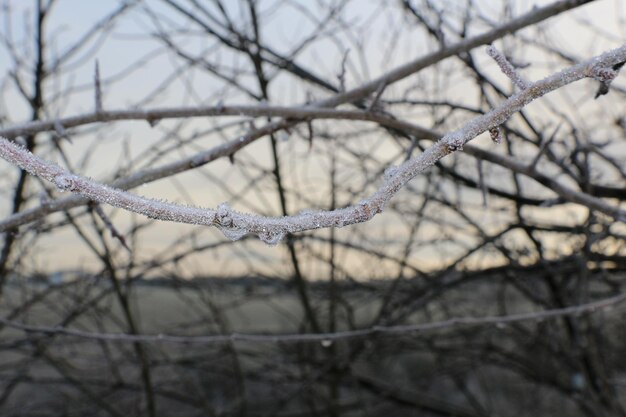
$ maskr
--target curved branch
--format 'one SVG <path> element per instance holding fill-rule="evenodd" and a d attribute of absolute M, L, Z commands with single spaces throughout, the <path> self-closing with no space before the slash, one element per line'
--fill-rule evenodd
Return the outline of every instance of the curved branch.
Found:
<path fill-rule="evenodd" d="M 463 40 L 455 44 L 414 60 L 354 89 L 310 105 L 317 107 L 331 107 L 344 103 L 357 101 L 376 91 L 382 83 L 390 84 L 417 72 L 446 58 L 466 52 L 478 46 L 492 42 L 508 34 L 545 20 L 558 14 L 590 2 L 592 0 L 562 0 L 541 8 L 537 8 L 522 16 L 475 37 Z M 270 123 L 239 138 L 207 151 L 202 152 L 188 158 L 158 168 L 145 170 L 134 174 L 127 178 L 115 181 L 112 186 L 123 189 L 129 189 L 142 184 L 192 169 L 224 156 L 228 156 L 264 135 L 294 125 L 296 121 L 285 119 Z M 48 214 L 86 204 L 90 200 L 80 196 L 72 196 L 45 203 L 39 207 L 27 209 L 12 215 L 0 222 L 0 232 L 34 221 Z M 38 124 L 28 124 L 4 129 L 0 129 L 0 136 L 15 136 L 27 131 L 58 130 L 63 131 L 65 127 L 77 126 L 102 121 L 113 120 L 117 117 L 124 117 L 121 112 L 104 112 L 98 115 L 86 115 Z M 431 132 L 401 121 L 393 121 L 389 116 L 383 124 L 384 115 L 370 115 L 369 120 L 426 138 L 436 139 Z M 148 122 L 158 120 L 157 114 L 143 114 Z M 183 109 L 169 109 L 170 114 L 161 114 L 162 117 L 174 117 L 174 113 Z M 205 108 L 206 112 L 217 111 L 219 107 Z M 125 117 L 131 118 L 131 114 L 126 113 Z M 200 108 L 198 116 L 202 115 Z"/>
<path fill-rule="evenodd" d="M 303 212 L 293 216 L 267 217 L 236 212 L 225 204 L 221 204 L 216 210 L 184 206 L 137 196 L 119 189 L 109 187 L 83 177 L 69 173 L 57 165 L 46 161 L 32 154 L 27 150 L 5 139 L 0 139 L 0 156 L 34 175 L 55 183 L 60 189 L 77 193 L 95 201 L 105 203 L 157 219 L 219 227 L 227 237 L 236 240 L 249 233 L 258 235 L 267 244 L 277 244 L 286 234 L 328 227 L 341 227 L 370 220 L 374 215 L 382 212 L 386 204 L 406 183 L 445 156 L 462 148 L 465 144 L 484 132 L 497 127 L 512 115 L 537 98 L 566 85 L 587 77 L 595 77 L 599 70 L 626 60 L 626 45 L 620 47 L 531 84 L 525 89 L 512 96 L 485 115 L 472 119 L 459 129 L 446 135 L 421 154 L 396 167 L 386 170 L 384 183 L 368 198 L 355 205 L 329 211 Z M 577 197 L 581 193 L 576 193 L 552 179 L 546 178 L 554 190 L 566 199 L 582 204 L 620 220 L 626 220 L 626 212 L 591 196 Z"/>

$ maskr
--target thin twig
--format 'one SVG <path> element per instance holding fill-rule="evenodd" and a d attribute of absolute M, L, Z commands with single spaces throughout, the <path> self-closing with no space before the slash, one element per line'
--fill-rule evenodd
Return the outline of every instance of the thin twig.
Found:
<path fill-rule="evenodd" d="M 484 175 L 482 159 L 477 159 L 477 168 L 479 180 L 479 184 L 482 196 L 483 206 L 485 208 L 487 208 L 489 204 L 488 203 L 488 193 Z"/>
<path fill-rule="evenodd" d="M 102 94 L 100 74 L 99 67 L 99 63 L 96 59 L 95 65 L 94 76 L 95 109 L 95 113 L 98 114 L 102 112 L 103 110 Z"/>
<path fill-rule="evenodd" d="M 120 121 L 144 120 L 153 125 L 160 120 L 176 118 L 188 118 L 214 116 L 255 117 L 279 117 L 296 121 L 300 120 L 307 121 L 314 119 L 329 119 L 358 120 L 375 122 L 388 127 L 401 129 L 407 127 L 401 122 L 397 122 L 391 117 L 366 111 L 325 108 L 310 106 L 271 106 L 266 104 L 260 105 L 226 105 L 219 103 L 215 106 L 177 107 L 173 108 L 161 108 L 138 110 L 112 110 L 89 113 L 53 120 L 29 122 L 9 127 L 0 128 L 0 136 L 9 138 L 46 131 L 56 130 L 58 126 L 62 126 L 65 130 L 76 127 L 97 123 Z"/>
<path fill-rule="evenodd" d="M 528 321 L 541 321 L 563 317 L 589 314 L 612 308 L 626 301 L 626 292 L 616 296 L 585 304 L 556 309 L 500 316 L 473 317 L 469 316 L 456 317 L 436 322 L 391 326 L 376 326 L 364 329 L 322 333 L 298 334 L 294 333 L 284 334 L 265 334 L 235 333 L 226 335 L 184 336 L 166 334 L 138 335 L 119 333 L 97 333 L 60 327 L 38 326 L 21 323 L 4 318 L 0 318 L 0 324 L 15 329 L 30 333 L 52 334 L 76 337 L 88 339 L 135 343 L 139 342 L 150 343 L 207 344 L 242 342 L 267 343 L 297 343 L 328 342 L 368 337 L 378 335 L 395 335 L 406 336 L 416 333 L 422 333 L 448 329 L 453 327 L 490 325 L 503 326 L 513 323 Z"/>
<path fill-rule="evenodd" d="M 501 52 L 492 45 L 490 45 L 486 50 L 488 55 L 497 63 L 501 70 L 519 89 L 523 90 L 529 87 L 529 83 L 521 76 L 509 61 Z"/>
<path fill-rule="evenodd" d="M 132 252 L 130 248 L 127 244 L 126 240 L 123 234 L 120 233 L 110 219 L 106 214 L 102 208 L 100 204 L 92 202 L 91 206 L 110 232 L 112 236 L 118 240 L 129 252 Z"/>

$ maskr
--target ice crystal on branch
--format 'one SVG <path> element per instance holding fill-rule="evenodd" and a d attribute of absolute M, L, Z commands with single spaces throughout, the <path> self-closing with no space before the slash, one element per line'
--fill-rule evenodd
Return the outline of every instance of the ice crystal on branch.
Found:
<path fill-rule="evenodd" d="M 87 199 L 108 204 L 152 218 L 183 223 L 216 226 L 229 238 L 238 239 L 247 234 L 256 235 L 268 244 L 276 244 L 284 235 L 322 228 L 344 226 L 368 221 L 383 210 L 384 206 L 412 179 L 452 152 L 462 149 L 464 145 L 488 130 L 496 142 L 501 136 L 494 128 L 503 124 L 514 114 L 536 99 L 569 84 L 587 77 L 595 78 L 608 83 L 616 76 L 616 65 L 626 60 L 626 45 L 571 67 L 531 84 L 500 103 L 490 111 L 467 121 L 455 131 L 448 133 L 432 146 L 397 167 L 390 168 L 378 189 L 359 203 L 340 208 L 280 217 L 268 217 L 236 212 L 224 203 L 215 210 L 185 206 L 147 198 L 130 193 L 126 189 L 160 177 L 195 168 L 218 158 L 228 156 L 274 129 L 283 129 L 290 125 L 287 121 L 273 122 L 259 132 L 253 132 L 208 151 L 198 153 L 174 165 L 167 165 L 162 172 L 134 176 L 132 181 L 119 183 L 125 185 L 115 188 L 72 173 L 51 162 L 44 160 L 14 143 L 0 138 L 0 157 L 38 177 L 52 182 L 59 188 L 77 193 Z M 575 190 L 555 180 L 548 185 L 559 197 L 611 216 L 616 219 L 626 218 L 624 210 L 601 199 Z M 487 50 L 505 70 L 516 75 L 504 57 L 493 47 Z M 92 115 L 85 120 L 100 121 L 112 115 L 107 112 Z M 162 114 L 156 115 L 143 112 L 138 117 L 147 120 L 165 118 Z M 0 230 L 4 231 L 18 223 L 0 222 Z M 60 120 L 60 124 L 69 127 L 77 126 L 68 120 Z M 14 131 L 34 129 L 31 124 L 20 127 Z M 40 124 L 50 130 L 54 129 L 54 123 Z M 73 205 L 85 204 L 83 199 L 76 199 Z M 515 168 L 522 172 L 528 172 L 526 166 Z M 508 160 L 508 164 L 515 167 L 516 162 Z M 322 102 L 330 106 L 332 102 Z M 180 109 L 176 114 L 180 117 Z"/>
<path fill-rule="evenodd" d="M 58 189 L 64 191 L 71 191 L 76 189 L 76 185 L 74 180 L 71 175 L 67 175 L 61 174 L 63 175 L 58 175 L 54 178 L 54 182 Z"/>
<path fill-rule="evenodd" d="M 284 237 L 284 233 L 276 232 L 278 231 L 265 230 L 258 235 L 261 240 L 265 243 L 271 246 L 274 246 L 278 244 Z"/>
<path fill-rule="evenodd" d="M 443 139 L 447 145 L 447 149 L 450 153 L 463 150 L 463 145 L 464 147 L 465 142 L 462 136 L 461 132 L 457 131 L 445 136 Z"/>

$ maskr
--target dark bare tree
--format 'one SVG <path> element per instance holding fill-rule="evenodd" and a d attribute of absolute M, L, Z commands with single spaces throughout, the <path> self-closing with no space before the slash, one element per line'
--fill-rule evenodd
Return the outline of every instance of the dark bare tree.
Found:
<path fill-rule="evenodd" d="M 626 13 L 621 0 L 494 1 L 366 0 L 126 0 L 95 2 L 2 0 L 0 15 L 0 210 L 0 416 L 157 416 L 180 415 L 251 416 L 370 416 L 386 415 L 467 416 L 626 416 L 623 310 L 626 261 L 626 89 L 620 72 L 626 59 Z"/>

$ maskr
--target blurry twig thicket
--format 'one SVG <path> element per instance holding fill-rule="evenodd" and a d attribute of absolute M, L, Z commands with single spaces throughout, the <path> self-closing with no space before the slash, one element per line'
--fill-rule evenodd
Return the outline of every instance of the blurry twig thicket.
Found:
<path fill-rule="evenodd" d="M 4 161 L 0 165 L 0 414 L 10 416 L 138 415 L 305 416 L 435 415 L 439 416 L 626 415 L 623 310 L 626 261 L 624 202 L 626 198 L 626 99 L 622 70 L 626 12 L 620 0 L 523 2 L 401 0 L 395 1 L 144 0 L 96 2 L 2 0 L 0 7 L 0 134 L 53 166 L 31 159 L 33 176 Z M 83 177 L 152 200 L 149 216 L 175 220 L 164 200 L 218 228 L 155 220 L 122 209 L 115 193 L 91 201 Z M 3 156 L 16 149 L 2 141 Z"/>

